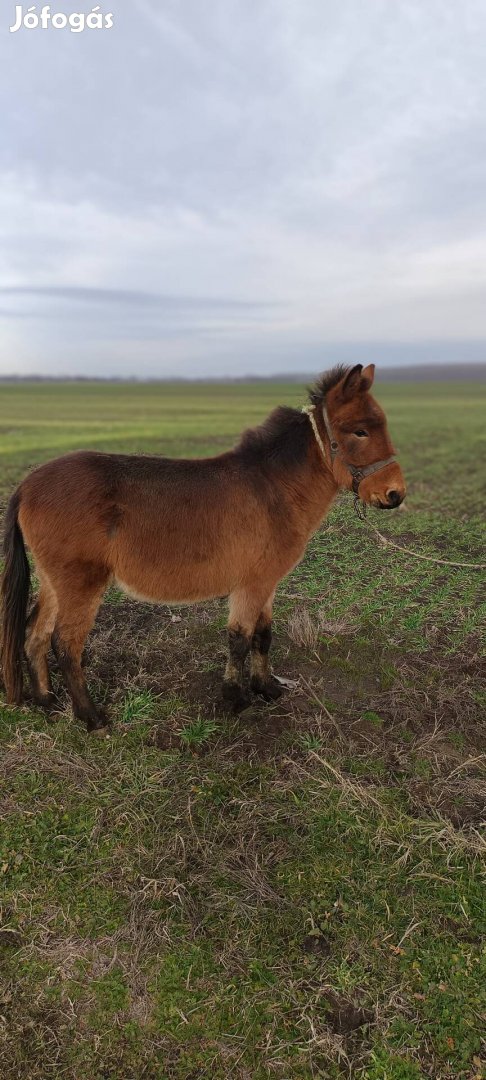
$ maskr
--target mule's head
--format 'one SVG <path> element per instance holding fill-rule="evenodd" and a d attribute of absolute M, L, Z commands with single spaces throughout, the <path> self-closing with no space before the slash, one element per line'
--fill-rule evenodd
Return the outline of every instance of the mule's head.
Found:
<path fill-rule="evenodd" d="M 340 487 L 354 490 L 362 501 L 381 509 L 391 509 L 401 505 L 406 491 L 404 478 L 398 462 L 386 462 L 394 453 L 384 412 L 370 393 L 374 375 L 374 364 L 364 367 L 358 364 L 342 376 L 333 386 L 327 389 L 320 403 L 323 410 L 323 419 L 327 424 L 335 444 L 334 449 L 333 474 Z M 368 468 L 381 463 L 385 463 L 374 471 Z M 358 470 L 363 470 L 363 478 L 359 479 Z M 353 470 L 356 478 L 353 489 Z"/>

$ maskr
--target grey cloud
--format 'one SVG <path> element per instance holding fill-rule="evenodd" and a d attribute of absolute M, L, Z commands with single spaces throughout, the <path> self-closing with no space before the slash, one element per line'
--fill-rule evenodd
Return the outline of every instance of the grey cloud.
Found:
<path fill-rule="evenodd" d="M 143 291 L 75 286 L 23 286 L 0 286 L 0 295 L 18 297 L 31 297 L 56 301 L 65 301 L 71 303 L 80 303 L 144 307 L 169 310 L 169 311 L 199 309 L 223 311 L 262 311 L 277 306 L 261 301 L 247 301 L 239 299 L 160 295 Z"/>
<path fill-rule="evenodd" d="M 166 364 L 234 369 L 247 361 L 249 343 L 264 370 L 279 354 L 305 366 L 315 347 L 367 348 L 366 341 L 411 341 L 417 350 L 432 342 L 462 341 L 465 354 L 486 336 L 486 11 L 481 0 L 466 0 L 460 5 L 408 0 L 363 4 L 358 0 L 261 0 L 260 4 L 164 0 L 108 0 L 101 8 L 115 11 L 114 31 L 76 34 L 52 31 L 7 32 L 14 4 L 0 27 L 0 94 L 6 103 L 0 152 L 0 285 L 4 285 L 0 331 L 20 368 L 43 369 L 57 349 L 71 366 L 91 362 L 86 350 L 99 341 L 98 365 L 115 365 L 122 338 L 146 343 L 136 366 Z M 78 0 L 64 0 L 65 12 L 85 8 Z"/>

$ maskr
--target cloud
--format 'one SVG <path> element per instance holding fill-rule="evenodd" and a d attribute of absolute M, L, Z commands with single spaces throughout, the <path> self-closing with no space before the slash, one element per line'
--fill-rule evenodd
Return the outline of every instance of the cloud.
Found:
<path fill-rule="evenodd" d="M 0 286 L 0 296 L 19 298 L 30 297 L 44 301 L 65 302 L 69 304 L 100 305 L 127 307 L 143 307 L 151 309 L 183 313 L 192 310 L 221 310 L 241 312 L 262 311 L 272 305 L 259 301 L 249 302 L 241 299 L 196 297 L 162 295 L 138 290 L 101 288 L 81 286 L 54 286 L 50 285 L 40 286 L 18 285 L 16 286 Z"/>
<path fill-rule="evenodd" d="M 486 339 L 486 12 L 480 0 L 468 0 L 460 7 L 416 0 L 362 4 L 357 0 L 262 1 L 259 6 L 216 0 L 208 7 L 198 1 L 117 0 L 114 31 L 70 35 L 54 31 L 0 32 L 0 90 L 9 103 L 0 150 L 0 311 L 1 370 L 117 370 L 129 373 L 186 371 L 226 372 L 302 365 L 342 343 L 351 352 L 388 341 L 394 357 L 415 359 L 426 343 L 461 343 L 464 359 Z M 64 5 L 66 12 L 80 7 L 74 0 Z"/>

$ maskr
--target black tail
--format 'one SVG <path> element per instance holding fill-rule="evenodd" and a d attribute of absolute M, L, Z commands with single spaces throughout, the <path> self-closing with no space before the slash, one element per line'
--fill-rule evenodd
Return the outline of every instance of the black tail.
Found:
<path fill-rule="evenodd" d="M 3 674 L 6 690 L 7 704 L 21 704 L 23 689 L 22 670 L 30 580 L 30 571 L 23 538 L 18 522 L 18 515 L 20 496 L 18 490 L 11 498 L 6 511 L 4 537 L 4 553 L 5 563 L 2 584 L 2 619 L 3 623 L 2 646 L 2 660 Z"/>

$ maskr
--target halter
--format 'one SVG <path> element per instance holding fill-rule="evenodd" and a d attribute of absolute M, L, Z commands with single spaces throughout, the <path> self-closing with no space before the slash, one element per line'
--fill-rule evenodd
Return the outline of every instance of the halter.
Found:
<path fill-rule="evenodd" d="M 360 508 L 359 487 L 362 480 L 397 460 L 394 455 L 366 466 L 357 466 L 345 460 L 345 465 L 352 477 L 352 487 L 355 497 L 355 508 L 358 516 L 363 517 L 364 515 Z M 323 405 L 322 410 L 324 423 L 330 446 L 331 470 L 336 456 L 340 453 L 338 443 L 334 437 L 326 407 Z M 325 449 L 318 428 L 314 414 L 316 406 L 312 405 L 303 406 L 301 411 L 308 416 L 324 460 L 327 465 Z"/>

